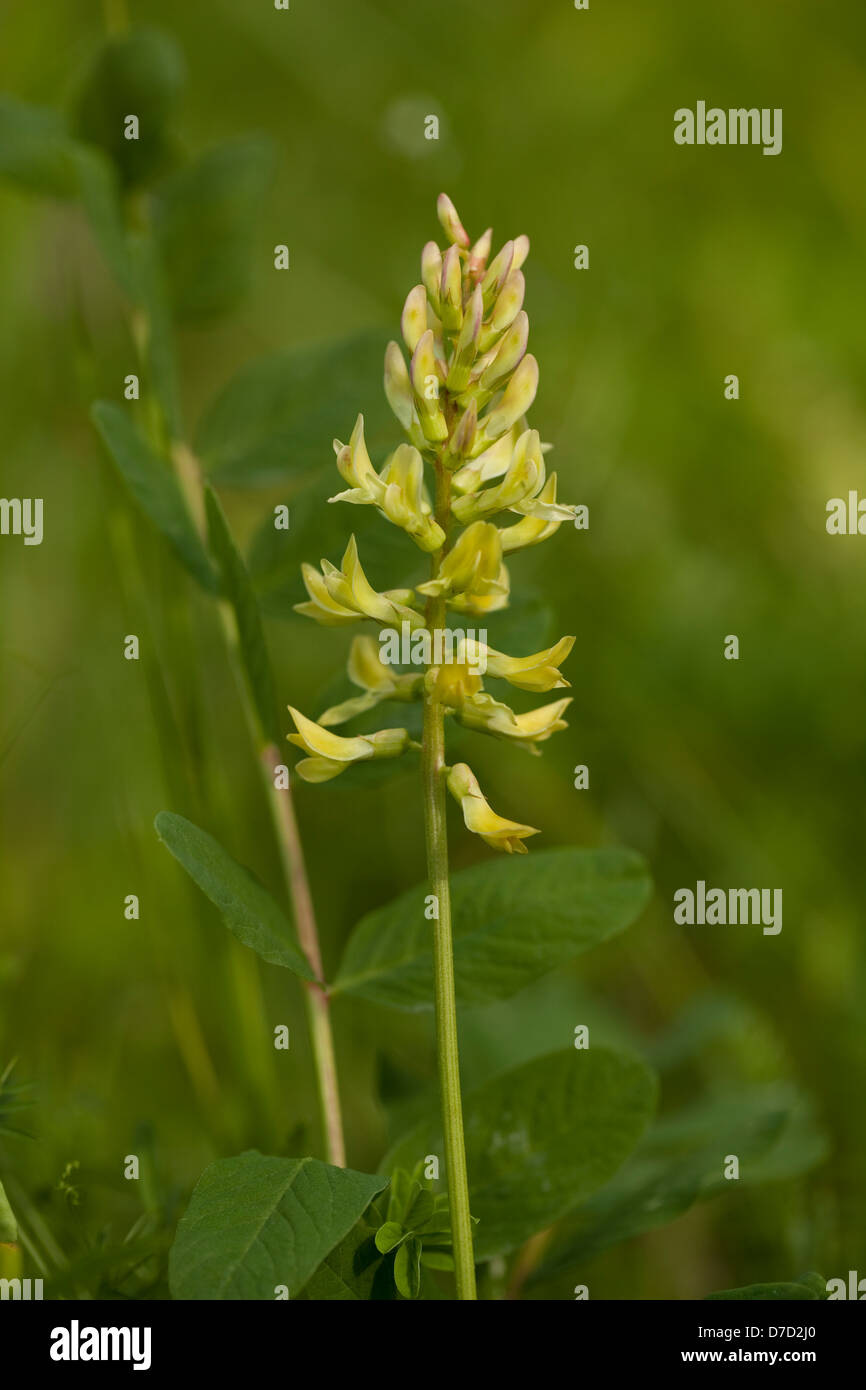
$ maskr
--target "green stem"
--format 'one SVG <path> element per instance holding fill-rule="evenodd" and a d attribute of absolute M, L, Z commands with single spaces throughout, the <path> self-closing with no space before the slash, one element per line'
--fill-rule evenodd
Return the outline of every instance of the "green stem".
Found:
<path fill-rule="evenodd" d="M 267 742 L 248 692 L 240 658 L 237 626 L 232 608 L 222 600 L 218 605 L 221 628 L 243 707 L 246 724 L 265 785 L 269 808 L 277 839 L 287 893 L 293 906 L 299 942 L 318 980 L 324 979 L 316 920 L 290 788 L 277 789 L 273 772 L 281 761 L 278 748 Z M 327 1159 L 335 1166 L 346 1167 L 346 1159 L 334 1044 L 328 996 L 321 985 L 305 982 L 305 998 Z M 169 436 L 169 453 L 191 517 L 206 547 L 208 543 L 203 472 L 196 456 L 183 438 L 171 438 L 166 411 L 154 390 L 159 430 Z M 144 303 L 135 306 L 131 316 L 132 333 L 143 369 L 148 370 L 152 323 Z M 150 235 L 147 207 L 141 205 L 128 210 L 137 218 L 142 235 Z"/>
<path fill-rule="evenodd" d="M 422 743 L 422 772 L 424 795 L 426 853 L 430 888 L 436 899 L 437 914 L 433 921 L 436 1045 L 457 1293 L 459 1300 L 475 1300 L 476 1289 L 461 1097 L 446 818 L 444 710 L 433 689 L 425 692 Z M 448 520 L 448 474 L 437 464 L 437 515 L 441 524 Z M 431 599 L 427 604 L 426 623 L 431 634 L 445 625 L 445 599 Z M 446 547 L 434 560 L 435 575 Z"/>

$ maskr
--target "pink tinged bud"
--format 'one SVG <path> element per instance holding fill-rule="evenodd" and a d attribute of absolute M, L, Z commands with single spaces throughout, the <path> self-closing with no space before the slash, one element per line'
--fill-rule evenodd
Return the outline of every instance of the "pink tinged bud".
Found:
<path fill-rule="evenodd" d="M 401 319 L 401 329 L 403 337 L 409 352 L 413 352 L 420 338 L 427 328 L 427 291 L 422 283 L 412 289 L 406 299 Z"/>
<path fill-rule="evenodd" d="M 430 241 L 423 247 L 421 261 L 422 281 L 433 309 L 438 316 L 440 305 L 440 286 L 442 270 L 442 254 L 436 242 Z"/>
<path fill-rule="evenodd" d="M 473 400 L 464 412 L 456 429 L 452 434 L 447 453 L 447 462 L 449 467 L 457 468 L 469 454 L 475 439 L 477 428 L 477 406 Z"/>
<path fill-rule="evenodd" d="M 466 249 L 470 247 L 470 239 L 463 226 L 452 201 L 446 194 L 441 193 L 437 201 L 437 213 L 439 221 L 450 241 Z"/>
<path fill-rule="evenodd" d="M 482 282 L 482 289 L 484 297 L 485 310 L 489 309 L 496 299 L 510 272 L 512 266 L 514 247 L 514 241 L 507 241 L 491 263 Z"/>
<path fill-rule="evenodd" d="M 440 317 L 444 328 L 451 332 L 461 329 L 463 320 L 462 301 L 462 270 L 458 248 L 453 244 L 447 251 L 443 259 L 440 286 Z"/>
<path fill-rule="evenodd" d="M 471 249 L 469 257 L 468 268 L 473 279 L 478 280 L 484 274 L 492 243 L 492 229 L 488 228 L 478 240 Z"/>
<path fill-rule="evenodd" d="M 527 349 L 529 326 L 528 316 L 525 311 L 521 310 L 502 340 L 494 358 L 485 369 L 480 378 L 480 385 L 487 390 L 496 390 L 514 370 L 523 358 Z"/>
<path fill-rule="evenodd" d="M 514 425 L 529 409 L 534 401 L 538 386 L 539 372 L 537 361 L 532 354 L 527 354 L 520 363 L 510 380 L 501 400 L 488 414 L 482 422 L 484 436 L 491 441 L 497 438 Z"/>

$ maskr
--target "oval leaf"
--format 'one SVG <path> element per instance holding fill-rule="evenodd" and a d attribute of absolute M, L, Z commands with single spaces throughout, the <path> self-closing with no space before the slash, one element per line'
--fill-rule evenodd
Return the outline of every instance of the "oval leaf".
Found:
<path fill-rule="evenodd" d="M 656 1094 L 655 1077 L 640 1060 L 605 1048 L 574 1049 L 540 1058 L 506 1073 L 467 1096 L 463 1106 L 472 1216 L 480 1221 L 475 1230 L 476 1258 L 488 1258 L 509 1252 L 558 1219 L 609 1181 L 637 1144 L 652 1115 Z M 410 1168 L 427 1154 L 444 1154 L 440 1127 L 429 1120 L 417 1126 L 394 1146 L 382 1166 L 388 1173 L 395 1167 Z"/>
<path fill-rule="evenodd" d="M 465 1005 L 485 1003 L 510 996 L 540 976 L 623 930 L 640 914 L 652 888 L 641 856 L 624 849 L 554 849 L 524 858 L 489 861 L 454 874 L 452 884 L 455 977 L 458 1001 Z M 424 917 L 426 884 L 404 893 L 389 905 L 364 917 L 351 936 L 333 989 L 406 1010 L 433 1008 L 432 924 Z"/>
<path fill-rule="evenodd" d="M 166 33 L 153 29 L 141 28 L 105 40 L 97 52 L 78 96 L 77 127 L 79 135 L 108 154 L 118 169 L 125 184 L 131 185 L 151 178 L 168 164 L 171 154 L 167 125 L 183 90 L 186 72 L 183 56 L 175 40 Z M 135 113 L 140 123 L 136 139 L 127 138 L 125 132 L 128 113 Z"/>
<path fill-rule="evenodd" d="M 386 1187 L 386 1179 L 346 1169 L 337 1168 L 310 1157 L 298 1159 L 264 1156 L 252 1150 L 237 1157 L 215 1160 L 202 1174 L 179 1226 L 169 1259 L 169 1282 L 175 1300 L 274 1299 L 277 1286 L 285 1285 L 293 1299 L 335 1247 L 348 1235 L 375 1195 Z"/>
<path fill-rule="evenodd" d="M 230 931 L 264 960 L 287 968 L 307 981 L 316 977 L 299 947 L 294 941 L 289 923 L 274 899 L 250 872 L 237 863 L 213 837 L 181 816 L 162 811 L 155 819 L 155 828 L 160 839 L 220 912 Z"/>
<path fill-rule="evenodd" d="M 808 1170 L 817 1159 L 821 1133 L 806 1117 L 803 1099 L 792 1086 L 755 1087 L 739 1094 L 718 1096 L 662 1119 L 655 1124 L 630 1160 L 606 1186 L 560 1224 L 531 1280 L 534 1284 L 581 1266 L 606 1248 L 678 1218 L 696 1202 L 714 1197 L 731 1185 L 724 1177 L 725 1155 L 736 1153 L 740 1161 L 739 1186 L 753 1187 L 769 1179 L 774 1167 L 783 1167 L 785 1154 L 789 1156 L 791 1174 Z"/>

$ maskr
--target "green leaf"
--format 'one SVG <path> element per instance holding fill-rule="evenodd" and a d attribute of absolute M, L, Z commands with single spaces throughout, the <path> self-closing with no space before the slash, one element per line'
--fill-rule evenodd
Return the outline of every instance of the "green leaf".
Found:
<path fill-rule="evenodd" d="M 111 402 L 99 401 L 91 408 L 91 417 L 132 496 L 141 510 L 173 547 L 179 559 L 204 588 L 211 592 L 218 592 L 219 584 L 211 562 L 189 514 L 178 482 L 169 465 L 155 452 L 139 433 L 128 411 Z"/>
<path fill-rule="evenodd" d="M 375 1247 L 383 1255 L 390 1252 L 406 1238 L 407 1234 L 399 1223 L 391 1221 L 380 1226 L 375 1235 Z"/>
<path fill-rule="evenodd" d="M 431 1269 L 448 1272 L 453 1272 L 455 1268 L 454 1256 L 445 1251 L 422 1248 L 420 1262 L 422 1266 Z"/>
<path fill-rule="evenodd" d="M 374 1229 L 363 1218 L 322 1262 L 298 1297 L 303 1301 L 367 1301 L 393 1298 L 393 1288 L 390 1272 L 374 1244 Z"/>
<path fill-rule="evenodd" d="M 236 547 L 219 500 L 211 488 L 206 487 L 206 511 L 211 549 L 221 570 L 224 589 L 234 611 L 240 656 L 263 736 L 270 743 L 279 739 L 275 691 L 272 670 L 266 646 L 260 611 L 242 558 Z"/>
<path fill-rule="evenodd" d="M 267 962 L 285 967 L 307 981 L 315 978 L 308 962 L 293 938 L 290 926 L 282 911 L 267 891 L 249 871 L 238 864 L 213 837 L 181 816 L 161 811 L 155 819 L 155 828 L 160 839 L 219 911 L 232 934 Z"/>
<path fill-rule="evenodd" d="M 652 891 L 644 862 L 635 852 L 619 849 L 555 849 L 518 859 L 489 860 L 452 876 L 455 975 L 458 1001 L 464 1005 L 485 1003 L 510 996 L 535 979 L 625 929 L 642 911 Z M 363 918 L 350 938 L 333 988 L 406 1011 L 433 1007 L 432 925 L 423 914 L 428 885 L 421 885 Z"/>
<path fill-rule="evenodd" d="M 405 1299 L 414 1300 L 420 1296 L 421 1286 L 421 1271 L 420 1267 L 421 1251 L 421 1242 L 411 1235 L 398 1249 L 394 1263 L 394 1278 L 398 1291 Z"/>
<path fill-rule="evenodd" d="M 196 450 L 220 485 L 251 487 L 279 485 L 312 469 L 330 470 L 331 494 L 345 487 L 334 465 L 332 438 L 348 439 L 360 410 L 365 412 L 365 440 L 378 468 L 385 460 L 378 455 L 399 440 L 399 430 L 383 396 L 382 379 L 386 333 L 369 332 L 336 342 L 299 346 L 260 359 L 244 367 L 228 384 L 205 415 L 196 436 Z M 353 515 L 362 509 L 334 504 L 333 511 L 342 512 L 347 536 Z"/>
<path fill-rule="evenodd" d="M 535 1284 L 582 1265 L 606 1248 L 674 1220 L 699 1200 L 707 1200 L 732 1186 L 723 1176 L 725 1155 L 733 1153 L 741 1160 L 738 1187 L 755 1187 L 764 1181 L 774 1154 L 787 1153 L 791 1174 L 808 1170 L 814 1160 L 817 1131 L 805 1129 L 801 1114 L 804 1102 L 794 1087 L 771 1086 L 714 1098 L 657 1121 L 622 1171 L 561 1224 L 531 1280 Z M 789 1134 L 797 1143 L 795 1155 Z"/>
<path fill-rule="evenodd" d="M 184 87 L 186 71 L 183 56 L 175 40 L 164 32 L 140 27 L 122 36 L 110 37 L 102 43 L 88 71 L 77 99 L 76 129 L 82 139 L 100 148 L 111 158 L 125 185 L 142 183 L 162 171 L 171 160 L 171 146 L 167 127 Z M 139 121 L 138 139 L 126 139 L 125 118 L 134 113 Z"/>
<path fill-rule="evenodd" d="M 534 1060 L 493 1080 L 467 1096 L 463 1107 L 472 1215 L 478 1219 L 474 1246 L 479 1260 L 506 1253 L 557 1220 L 608 1182 L 633 1150 L 649 1122 L 655 1103 L 656 1079 L 640 1060 L 611 1050 L 593 1047 L 585 1051 L 572 1049 Z M 444 1152 L 441 1130 L 431 1119 L 419 1125 L 402 1138 L 382 1163 L 383 1170 L 411 1166 L 421 1155 Z"/>
<path fill-rule="evenodd" d="M 435 1206 L 435 1201 L 433 1193 L 427 1189 L 423 1189 L 415 1198 L 405 1218 L 405 1223 L 410 1230 L 414 1232 L 421 1228 L 433 1217 Z"/>
<path fill-rule="evenodd" d="M 162 183 L 154 200 L 154 227 L 165 270 L 170 300 L 177 318 L 201 320 L 233 309 L 250 288 L 256 261 L 264 261 L 272 252 L 261 240 L 261 205 L 272 180 L 275 150 L 269 140 L 255 135 L 234 140 L 207 152 L 195 162 L 178 170 Z"/>
<path fill-rule="evenodd" d="M 760 1283 L 710 1294 L 706 1296 L 706 1301 L 719 1300 L 743 1300 L 760 1301 L 781 1300 L 792 1301 L 820 1300 L 822 1296 L 812 1288 L 800 1282 L 780 1283 Z"/>
<path fill-rule="evenodd" d="M 122 210 L 120 190 L 116 171 L 106 156 L 100 150 L 77 144 L 72 155 L 81 200 L 94 238 L 119 286 L 133 300 L 139 293 Z"/>
<path fill-rule="evenodd" d="M 133 288 L 115 168 L 102 151 L 72 139 L 62 115 L 50 109 L 27 105 L 0 96 L 0 176 L 33 193 L 67 199 L 80 196 L 97 243 L 122 289 L 129 294 Z"/>
<path fill-rule="evenodd" d="M 51 109 L 25 104 L 5 96 L 0 98 L 0 176 L 33 193 L 66 198 L 74 196 L 77 188 L 76 172 L 73 158 L 75 147 L 62 116 Z"/>
<path fill-rule="evenodd" d="M 173 1298 L 187 1300 L 274 1299 L 277 1286 L 286 1285 L 291 1299 L 296 1296 L 333 1249 L 348 1235 L 375 1195 L 385 1187 L 385 1179 L 347 1169 L 337 1168 L 309 1157 L 298 1159 L 266 1156 L 251 1150 L 237 1157 L 216 1160 L 205 1169 L 192 1195 L 188 1209 L 179 1224 L 169 1261 L 169 1279 Z"/>

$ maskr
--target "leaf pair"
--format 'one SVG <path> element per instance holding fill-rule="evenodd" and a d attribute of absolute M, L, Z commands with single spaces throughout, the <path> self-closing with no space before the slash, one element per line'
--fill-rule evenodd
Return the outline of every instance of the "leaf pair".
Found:
<path fill-rule="evenodd" d="M 419 1162 L 413 1174 L 402 1168 L 395 1169 L 391 1176 L 386 1220 L 379 1226 L 374 1239 L 377 1250 L 384 1255 L 394 1253 L 393 1276 L 397 1290 L 404 1299 L 418 1299 L 422 1294 L 422 1267 L 449 1272 L 454 1270 L 454 1261 L 448 1250 L 452 1243 L 448 1193 L 434 1194 L 417 1180 L 423 1166 Z"/>

